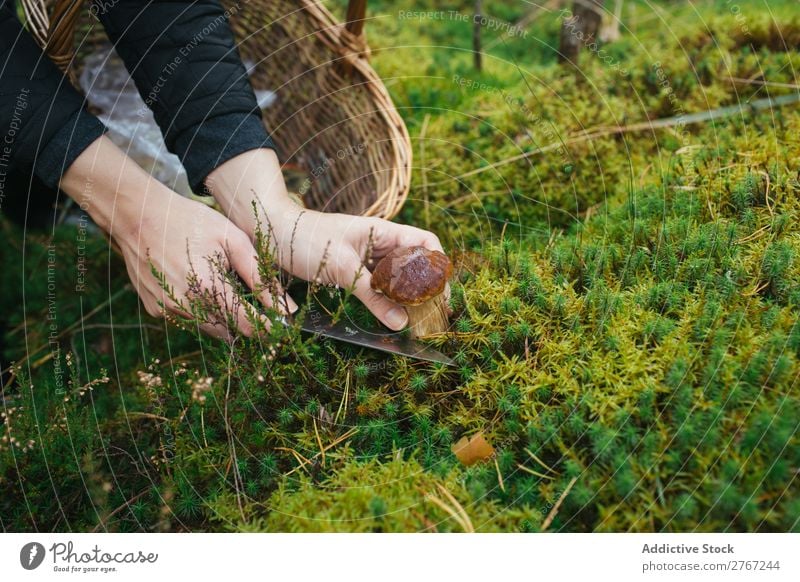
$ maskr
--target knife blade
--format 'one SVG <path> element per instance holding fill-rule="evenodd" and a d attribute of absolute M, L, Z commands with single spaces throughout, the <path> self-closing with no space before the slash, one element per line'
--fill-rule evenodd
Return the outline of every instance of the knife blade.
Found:
<path fill-rule="evenodd" d="M 300 326 L 303 331 L 336 340 L 388 353 L 436 363 L 440 363 L 450 366 L 454 366 L 455 362 L 445 355 L 418 341 L 404 337 L 399 334 L 390 334 L 366 330 L 359 327 L 351 322 L 343 321 L 334 322 L 327 313 L 315 309 L 308 312 Z M 285 317 L 280 320 L 287 326 L 294 325 L 291 319 Z"/>

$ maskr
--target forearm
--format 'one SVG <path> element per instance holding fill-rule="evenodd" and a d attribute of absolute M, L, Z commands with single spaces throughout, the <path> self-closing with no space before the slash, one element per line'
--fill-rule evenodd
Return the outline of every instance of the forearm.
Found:
<path fill-rule="evenodd" d="M 79 155 L 62 177 L 61 188 L 68 195 L 108 234 L 119 239 L 135 238 L 140 229 L 146 226 L 157 206 L 166 203 L 174 193 L 149 175 L 105 136 L 97 139 Z"/>
<path fill-rule="evenodd" d="M 226 162 L 211 173 L 206 183 L 227 216 L 252 239 L 257 231 L 259 220 L 263 229 L 271 228 L 270 249 L 278 265 L 296 277 L 350 289 L 380 321 L 392 329 L 402 329 L 408 320 L 407 312 L 370 288 L 369 262 L 387 255 L 393 249 L 400 247 L 424 246 L 430 250 L 442 250 L 440 241 L 429 232 L 375 218 L 305 210 L 288 197 L 278 160 L 273 151 L 261 149 L 244 153 Z"/>
<path fill-rule="evenodd" d="M 261 148 L 246 152 L 229 160 L 211 172 L 206 180 L 206 186 L 219 204 L 224 214 L 237 225 L 253 224 L 256 220 L 260 220 L 264 228 L 271 227 L 275 234 L 291 228 L 302 210 L 288 195 L 277 156 L 273 150 Z"/>
<path fill-rule="evenodd" d="M 148 313 L 154 316 L 170 313 L 181 318 L 191 317 L 189 305 L 195 300 L 211 300 L 218 305 L 204 304 L 205 316 L 196 322 L 202 331 L 231 340 L 235 328 L 250 336 L 254 333 L 253 318 L 257 317 L 247 303 L 238 304 L 224 278 L 228 268 L 237 272 L 250 289 L 259 291 L 259 298 L 268 308 L 273 305 L 272 298 L 262 291 L 254 250 L 247 236 L 214 210 L 205 205 L 176 194 L 143 171 L 108 139 L 103 137 L 91 144 L 75 161 L 63 177 L 62 187 L 119 245 L 129 276 Z M 153 270 L 161 274 L 154 278 Z"/>

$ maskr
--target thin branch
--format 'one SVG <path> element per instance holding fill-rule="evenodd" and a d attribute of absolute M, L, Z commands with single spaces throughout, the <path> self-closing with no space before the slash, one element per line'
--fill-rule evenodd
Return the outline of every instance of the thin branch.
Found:
<path fill-rule="evenodd" d="M 623 126 L 605 126 L 586 129 L 581 135 L 534 149 L 467 172 L 450 179 L 459 180 L 537 155 L 560 149 L 565 146 L 593 140 L 602 137 L 642 131 L 669 128 L 700 123 L 727 118 L 750 111 L 756 111 L 791 105 L 800 102 L 800 92 L 798 93 L 771 98 L 764 98 L 748 103 L 718 108 L 701 112 L 645 121 Z M 429 185 L 436 186 L 447 182 L 443 180 Z"/>
<path fill-rule="evenodd" d="M 548 514 L 542 525 L 542 533 L 549 527 L 556 516 L 564 500 L 577 481 L 578 477 L 573 477 L 572 479 L 559 497 L 556 503 Z"/>

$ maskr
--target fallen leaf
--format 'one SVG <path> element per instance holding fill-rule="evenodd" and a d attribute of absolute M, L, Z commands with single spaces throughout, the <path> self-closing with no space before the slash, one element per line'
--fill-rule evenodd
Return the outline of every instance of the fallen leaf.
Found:
<path fill-rule="evenodd" d="M 481 431 L 471 437 L 463 437 L 450 448 L 461 463 L 467 466 L 470 466 L 478 462 L 491 458 L 494 454 L 494 449 L 486 440 Z"/>

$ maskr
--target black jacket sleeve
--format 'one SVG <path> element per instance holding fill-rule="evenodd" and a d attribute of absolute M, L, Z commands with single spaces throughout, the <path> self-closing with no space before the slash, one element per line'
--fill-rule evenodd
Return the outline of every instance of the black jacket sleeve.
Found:
<path fill-rule="evenodd" d="M 146 105 L 152 109 L 168 149 L 180 157 L 187 172 L 190 185 L 196 193 L 202 192 L 204 179 L 213 169 L 232 157 L 251 149 L 274 146 L 263 125 L 259 108 L 245 69 L 238 54 L 228 22 L 228 14 L 217 0 L 127 0 L 119 2 L 94 1 L 93 9 L 126 65 Z"/>
<path fill-rule="evenodd" d="M 61 176 L 86 147 L 104 133 L 105 126 L 84 109 L 84 99 L 71 85 L 65 76 L 43 53 L 18 20 L 13 0 L 0 0 L 0 210 L 5 192 L 6 177 L 13 172 L 33 172 L 46 184 L 52 188 L 57 186 Z"/>

